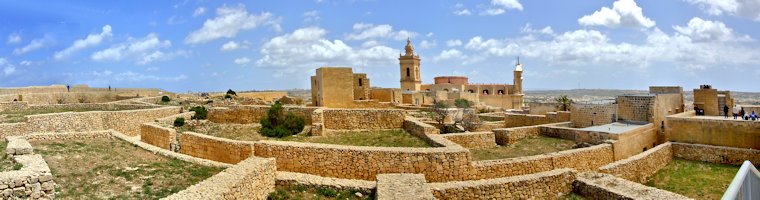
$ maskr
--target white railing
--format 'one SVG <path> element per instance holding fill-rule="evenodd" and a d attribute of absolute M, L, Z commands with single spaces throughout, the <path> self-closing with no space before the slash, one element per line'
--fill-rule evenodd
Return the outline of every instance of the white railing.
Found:
<path fill-rule="evenodd" d="M 739 170 L 728 188 L 724 194 L 721 200 L 743 200 L 760 199 L 760 172 L 754 167 L 750 161 L 745 161 Z"/>

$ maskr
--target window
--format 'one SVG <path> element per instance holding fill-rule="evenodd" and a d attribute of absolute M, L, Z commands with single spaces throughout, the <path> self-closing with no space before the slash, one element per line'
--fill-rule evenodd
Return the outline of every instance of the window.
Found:
<path fill-rule="evenodd" d="M 408 68 L 406 68 L 406 76 L 409 77 L 410 75 L 410 69 Z"/>
<path fill-rule="evenodd" d="M 358 82 L 359 86 L 362 86 L 363 84 L 361 77 L 359 80 L 358 78 Z"/>
<path fill-rule="evenodd" d="M 474 93 L 474 90 L 468 90 L 468 93 Z"/>
<path fill-rule="evenodd" d="M 484 95 L 489 95 L 489 91 L 487 90 L 483 90 L 482 93 Z"/>
<path fill-rule="evenodd" d="M 498 94 L 500 95 L 504 95 L 504 90 L 498 90 Z"/>
<path fill-rule="evenodd" d="M 444 89 L 445 92 L 449 92 L 449 90 L 448 89 Z"/>

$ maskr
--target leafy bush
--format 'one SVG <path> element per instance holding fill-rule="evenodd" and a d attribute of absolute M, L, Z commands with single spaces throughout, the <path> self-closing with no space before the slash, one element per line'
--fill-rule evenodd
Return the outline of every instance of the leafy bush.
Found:
<path fill-rule="evenodd" d="M 317 193 L 323 196 L 328 197 L 336 197 L 338 194 L 338 192 L 332 189 L 328 188 L 319 188 L 317 191 Z"/>
<path fill-rule="evenodd" d="M 161 102 L 164 102 L 165 103 L 170 101 L 170 98 L 167 96 L 162 96 L 161 98 Z"/>
<path fill-rule="evenodd" d="M 178 117 L 174 120 L 173 125 L 175 127 L 180 127 L 184 125 L 185 123 L 185 118 L 181 117 Z"/>
<path fill-rule="evenodd" d="M 267 112 L 267 117 L 262 118 L 260 122 L 262 126 L 260 131 L 262 135 L 269 137 L 276 137 L 280 138 L 296 134 L 302 131 L 305 125 L 305 122 L 303 118 L 295 115 L 291 112 L 285 114 L 283 106 L 280 102 L 275 102 L 270 108 Z"/>
<path fill-rule="evenodd" d="M 225 93 L 228 95 L 235 95 L 236 97 L 236 92 L 230 89 L 227 89 L 229 90 Z"/>
<path fill-rule="evenodd" d="M 225 94 L 224 97 L 226 99 L 232 99 L 232 96 L 229 94 Z"/>
<path fill-rule="evenodd" d="M 462 98 L 455 100 L 455 106 L 458 108 L 470 108 L 471 106 L 471 102 L 465 99 L 460 99 Z"/>
<path fill-rule="evenodd" d="M 191 119 L 196 120 L 207 119 L 207 114 L 208 112 L 206 108 L 202 106 L 197 106 L 192 108 L 191 107 L 190 111 L 194 111 L 195 113 L 191 118 Z"/>

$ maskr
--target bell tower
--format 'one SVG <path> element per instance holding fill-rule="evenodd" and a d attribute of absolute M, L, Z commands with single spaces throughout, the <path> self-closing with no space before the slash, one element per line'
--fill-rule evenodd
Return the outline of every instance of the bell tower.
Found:
<path fill-rule="evenodd" d="M 517 61 L 517 63 L 515 67 L 514 74 L 514 78 L 513 82 L 515 89 L 515 93 L 518 94 L 522 94 L 522 80 L 523 80 L 522 75 L 523 69 L 518 56 Z"/>
<path fill-rule="evenodd" d="M 400 86 L 403 91 L 419 91 L 421 86 L 420 71 L 420 60 L 419 55 L 415 55 L 410 39 L 408 37 L 407 42 L 405 49 L 405 54 L 401 55 L 401 53 L 399 58 L 400 70 Z"/>

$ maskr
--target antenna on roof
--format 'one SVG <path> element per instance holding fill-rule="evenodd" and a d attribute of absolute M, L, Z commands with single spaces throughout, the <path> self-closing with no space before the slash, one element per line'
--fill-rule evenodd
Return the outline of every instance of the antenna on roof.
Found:
<path fill-rule="evenodd" d="M 517 65 L 520 65 L 520 60 L 518 55 L 517 58 Z"/>

